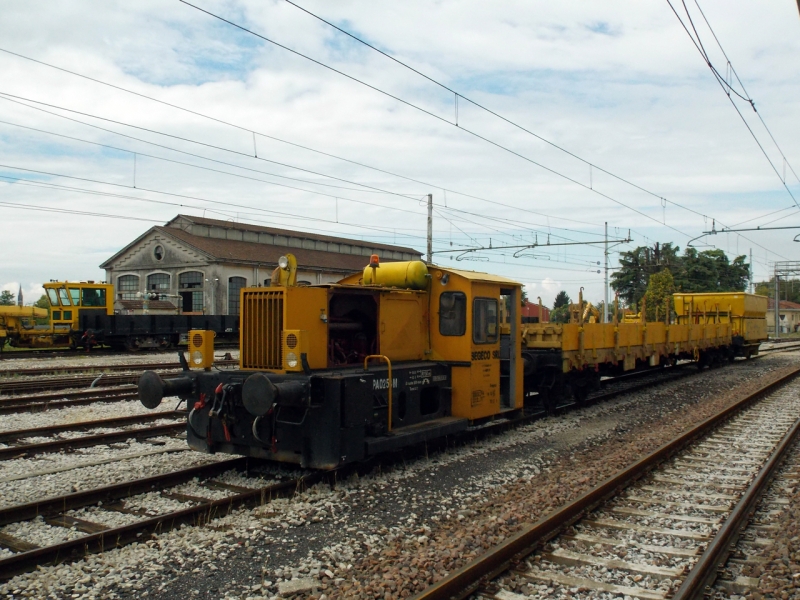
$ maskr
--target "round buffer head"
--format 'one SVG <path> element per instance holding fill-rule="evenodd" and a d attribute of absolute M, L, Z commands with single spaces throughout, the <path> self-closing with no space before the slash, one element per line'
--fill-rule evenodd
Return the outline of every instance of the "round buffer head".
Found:
<path fill-rule="evenodd" d="M 263 416 L 268 413 L 274 404 L 278 393 L 276 386 L 271 382 L 265 374 L 261 373 L 256 373 L 247 378 L 242 387 L 242 399 L 244 406 L 249 413 L 257 417 Z"/>

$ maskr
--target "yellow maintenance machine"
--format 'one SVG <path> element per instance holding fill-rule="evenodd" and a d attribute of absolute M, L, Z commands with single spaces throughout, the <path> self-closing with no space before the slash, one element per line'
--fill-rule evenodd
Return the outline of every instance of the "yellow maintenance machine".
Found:
<path fill-rule="evenodd" d="M 210 369 L 213 339 L 209 332 L 193 332 L 191 363 L 180 377 L 164 380 L 155 372 L 145 372 L 139 382 L 140 401 L 149 408 L 156 408 L 164 396 L 177 395 L 189 401 L 188 442 L 195 450 L 257 456 L 314 468 L 327 468 L 482 426 L 489 420 L 517 415 L 528 406 L 552 408 L 559 398 L 569 394 L 579 401 L 606 375 L 670 364 L 681 358 L 696 359 L 702 367 L 734 356 L 733 324 L 715 316 L 700 323 L 645 322 L 597 323 L 599 315 L 580 300 L 574 323 L 521 323 L 521 283 L 502 277 L 415 262 L 381 263 L 374 255 L 365 270 L 333 284 L 296 287 L 293 257 L 283 257 L 273 277 L 274 287 L 241 289 L 240 369 L 219 371 Z"/>
<path fill-rule="evenodd" d="M 104 283 L 86 282 L 53 281 L 43 284 L 50 306 L 49 312 L 50 322 L 49 326 L 39 327 L 23 327 L 15 329 L 8 336 L 11 346 L 35 348 L 59 346 L 80 346 L 83 333 L 79 323 L 80 311 L 110 315 L 114 314 L 114 296 L 113 285 Z M 35 309 L 42 312 L 36 316 L 39 318 L 48 316 L 48 311 L 43 309 Z"/>
<path fill-rule="evenodd" d="M 23 336 L 36 336 L 38 331 L 47 330 L 47 326 L 41 327 L 36 325 L 36 320 L 45 318 L 49 315 L 46 309 L 36 307 L 20 306 L 11 305 L 7 306 L 0 306 L 0 352 L 2 352 L 7 341 L 11 341 L 11 345 L 16 345 L 15 341 L 19 339 Z"/>

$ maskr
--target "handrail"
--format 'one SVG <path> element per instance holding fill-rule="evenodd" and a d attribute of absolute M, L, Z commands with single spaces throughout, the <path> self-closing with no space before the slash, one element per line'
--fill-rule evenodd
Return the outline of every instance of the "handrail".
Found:
<path fill-rule="evenodd" d="M 382 359 L 387 363 L 388 367 L 388 431 L 392 432 L 392 418 L 393 396 L 392 389 L 393 391 L 392 366 L 391 361 L 386 355 L 367 355 L 364 360 L 364 371 L 368 371 L 367 367 L 369 359 Z"/>

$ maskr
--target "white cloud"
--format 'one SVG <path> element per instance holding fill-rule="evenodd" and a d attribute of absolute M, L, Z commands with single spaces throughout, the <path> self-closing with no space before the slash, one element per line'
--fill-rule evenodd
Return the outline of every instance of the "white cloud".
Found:
<path fill-rule="evenodd" d="M 592 187 L 662 222 L 666 227 L 410 108 L 250 36 L 238 33 L 179 3 L 143 2 L 62 2 L 43 12 L 26 1 L 4 2 L 0 46 L 268 134 L 431 183 L 424 185 L 342 162 L 259 136 L 259 157 L 401 193 L 434 194 L 436 250 L 476 245 L 518 245 L 551 235 L 552 241 L 600 239 L 605 221 L 617 238 L 631 229 L 635 244 L 672 241 L 683 247 L 690 237 L 697 236 L 712 223 L 592 170 Z M 661 195 L 731 225 L 793 204 L 667 6 L 629 1 L 614 4 L 569 2 L 549 3 L 405 2 L 401 4 L 306 1 L 305 6 L 363 36 L 389 52 L 568 149 Z M 211 163 L 0 100 L 0 120 L 137 151 L 135 191 L 132 155 L 0 123 L 0 163 L 108 183 L 35 175 L 0 166 L 0 173 L 162 202 L 167 204 L 0 182 L 0 201 L 113 214 L 164 222 L 179 212 L 223 211 L 225 216 L 425 248 L 425 209 L 416 200 L 349 189 L 354 185 L 236 153 L 253 153 L 253 135 L 1 53 L 2 91 L 232 149 L 225 152 L 73 114 L 72 118 L 260 172 Z M 800 87 L 796 7 L 788 1 L 736 2 L 704 1 L 704 11 L 795 170 L 800 173 L 800 124 L 795 113 Z M 4 227 L 0 250 L 19 258 L 4 265 L 4 277 L 21 281 L 103 279 L 99 264 L 153 223 L 27 211 L 0 204 Z M 208 2 L 202 5 L 450 120 L 454 115 L 453 96 L 356 44 L 283 2 Z M 602 277 L 592 267 L 603 258 L 601 246 L 536 248 L 537 258 L 511 258 L 515 250 L 482 253 L 492 262 L 465 265 L 529 281 L 560 281 L 573 298 L 583 284 L 588 298 L 602 298 Z M 461 101 L 458 123 L 583 183 L 590 182 L 589 167 Z M 767 250 L 735 236 L 715 236 L 709 241 L 733 254 L 754 250 L 757 277 L 768 275 L 767 261 L 795 256 L 790 233 L 774 235 L 747 234 Z M 143 157 L 146 153 L 330 194 L 323 196 Z M 443 186 L 515 207 L 511 208 L 448 193 L 446 205 L 472 214 L 445 211 Z M 225 209 L 201 199 L 239 204 Z M 288 181 L 266 172 L 315 182 Z"/>

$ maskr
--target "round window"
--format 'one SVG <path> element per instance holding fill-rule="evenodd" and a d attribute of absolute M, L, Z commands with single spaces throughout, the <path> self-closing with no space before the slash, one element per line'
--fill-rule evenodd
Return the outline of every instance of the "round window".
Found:
<path fill-rule="evenodd" d="M 164 250 L 162 246 L 161 245 L 157 245 L 154 249 L 153 253 L 156 260 L 160 261 L 163 259 L 164 255 Z"/>

